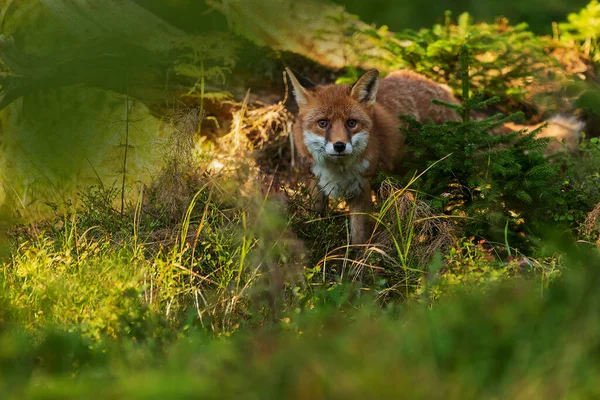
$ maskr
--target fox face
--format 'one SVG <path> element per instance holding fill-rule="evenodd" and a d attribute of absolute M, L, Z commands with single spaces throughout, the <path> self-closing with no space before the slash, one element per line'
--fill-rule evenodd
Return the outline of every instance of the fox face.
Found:
<path fill-rule="evenodd" d="M 353 86 L 343 85 L 302 86 L 290 70 L 286 69 L 292 83 L 294 93 L 299 109 L 299 116 L 302 126 L 304 143 L 317 164 L 324 163 L 346 164 L 360 158 L 366 150 L 370 133 L 373 127 L 372 106 L 375 102 L 379 74 L 377 70 L 368 71 Z"/>

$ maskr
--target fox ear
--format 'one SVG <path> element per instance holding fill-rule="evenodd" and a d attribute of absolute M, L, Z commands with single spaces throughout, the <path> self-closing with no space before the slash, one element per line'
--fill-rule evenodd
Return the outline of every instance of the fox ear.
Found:
<path fill-rule="evenodd" d="M 358 100 L 360 102 L 365 102 L 369 104 L 375 103 L 376 99 L 376 95 L 378 87 L 378 83 L 379 71 L 375 69 L 372 69 L 368 71 L 352 85 L 351 90 L 351 96 Z"/>
<path fill-rule="evenodd" d="M 303 77 L 304 87 L 288 67 L 286 67 L 286 72 L 291 82 L 293 87 L 293 91 L 298 105 L 307 105 L 308 101 L 310 95 L 308 94 L 307 89 L 317 86 L 309 80 Z"/>

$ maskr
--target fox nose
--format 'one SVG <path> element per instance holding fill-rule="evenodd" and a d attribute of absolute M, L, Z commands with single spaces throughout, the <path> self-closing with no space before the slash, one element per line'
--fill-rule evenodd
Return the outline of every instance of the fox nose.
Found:
<path fill-rule="evenodd" d="M 343 152 L 346 148 L 346 144 L 342 142 L 337 142 L 333 144 L 333 146 L 334 150 L 339 153 Z"/>

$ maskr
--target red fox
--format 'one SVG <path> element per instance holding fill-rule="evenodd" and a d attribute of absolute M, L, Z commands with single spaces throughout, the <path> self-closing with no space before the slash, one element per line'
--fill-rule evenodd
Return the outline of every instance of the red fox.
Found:
<path fill-rule="evenodd" d="M 397 169 L 403 152 L 404 138 L 399 129 L 401 123 L 397 114 L 410 114 L 422 122 L 432 120 L 436 123 L 452 120 L 461 120 L 453 109 L 430 103 L 432 99 L 459 104 L 458 100 L 451 93 L 450 89 L 414 72 L 405 70 L 397 71 L 380 80 L 378 71 L 374 69 L 368 71 L 352 85 L 302 85 L 289 68 L 286 68 L 299 109 L 293 130 L 294 143 L 300 157 L 307 161 L 316 180 L 313 190 L 322 192 L 323 199 L 316 204 L 320 210 L 326 205 L 326 196 L 345 198 L 350 206 L 351 244 L 364 244 L 369 240 L 371 233 L 368 213 L 372 208 L 372 196 L 369 178 L 380 170 L 391 172 Z M 554 136 L 572 141 L 583 127 L 576 120 L 555 118 L 549 128 Z M 505 129 L 518 129 L 525 128 L 514 125 Z"/>

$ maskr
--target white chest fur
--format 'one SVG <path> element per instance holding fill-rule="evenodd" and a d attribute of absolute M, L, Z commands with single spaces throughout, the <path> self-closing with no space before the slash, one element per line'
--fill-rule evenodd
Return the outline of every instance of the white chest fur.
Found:
<path fill-rule="evenodd" d="M 313 165 L 312 170 L 313 174 L 317 177 L 319 186 L 325 194 L 335 197 L 349 198 L 356 197 L 362 191 L 363 183 L 363 179 L 362 174 L 369 168 L 369 161 L 365 160 L 359 161 L 357 160 L 347 164 L 338 163 L 334 164 L 330 163 L 317 163 Z"/>

